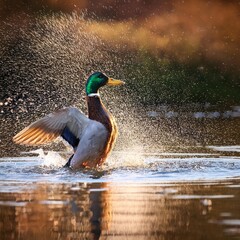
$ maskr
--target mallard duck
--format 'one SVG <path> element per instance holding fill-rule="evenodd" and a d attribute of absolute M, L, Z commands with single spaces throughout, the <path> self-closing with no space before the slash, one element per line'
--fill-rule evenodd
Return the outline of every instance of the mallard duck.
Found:
<path fill-rule="evenodd" d="M 65 140 L 73 147 L 74 153 L 65 165 L 73 169 L 77 169 L 83 167 L 95 167 L 101 165 L 106 159 L 113 147 L 117 136 L 117 126 L 113 117 L 104 106 L 100 98 L 99 92 L 99 88 L 105 85 L 115 86 L 124 84 L 123 81 L 110 78 L 100 72 L 94 72 L 88 79 L 86 85 L 86 97 L 88 109 L 88 117 L 84 115 L 81 111 L 74 107 L 66 107 L 50 114 L 34 122 L 14 136 L 13 141 L 18 144 L 31 145 L 38 145 L 48 143 L 60 136 Z"/>

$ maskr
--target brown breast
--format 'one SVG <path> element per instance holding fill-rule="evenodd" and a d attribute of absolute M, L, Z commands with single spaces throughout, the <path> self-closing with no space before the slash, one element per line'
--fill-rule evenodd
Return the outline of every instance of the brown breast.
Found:
<path fill-rule="evenodd" d="M 99 158 L 94 160 L 94 164 L 97 165 L 101 165 L 106 159 L 113 147 L 118 133 L 116 124 L 114 119 L 112 115 L 110 114 L 102 103 L 100 97 L 96 96 L 88 97 L 87 95 L 87 101 L 89 117 L 91 119 L 102 123 L 106 128 L 109 134 L 103 151 L 100 155 Z M 89 165 L 88 163 L 85 165 Z"/>

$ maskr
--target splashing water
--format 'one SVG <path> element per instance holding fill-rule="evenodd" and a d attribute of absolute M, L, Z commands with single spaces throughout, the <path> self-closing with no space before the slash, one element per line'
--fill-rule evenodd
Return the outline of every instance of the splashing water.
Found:
<path fill-rule="evenodd" d="M 39 158 L 43 160 L 41 164 L 42 166 L 51 167 L 61 167 L 66 163 L 66 159 L 60 155 L 60 153 L 52 151 L 49 151 L 45 153 L 43 149 L 41 148 L 39 149 L 27 152 L 23 152 L 22 154 L 31 154 L 38 155 L 37 158 Z"/>
<path fill-rule="evenodd" d="M 123 78 L 124 74 L 123 67 L 131 61 L 130 55 L 126 58 L 120 58 L 117 49 L 111 49 L 100 39 L 88 30 L 89 21 L 84 20 L 84 16 L 59 14 L 61 15 L 44 16 L 33 19 L 27 19 L 25 25 L 19 28 L 15 27 L 11 23 L 7 23 L 2 27 L 13 29 L 13 31 L 0 31 L 2 35 L 6 32 L 1 43 L 7 51 L 1 51 L 0 66 L 1 70 L 0 77 L 4 79 L 2 88 L 4 89 L 3 99 L 0 106 L 4 117 L 3 122 L 4 126 L 0 129 L 3 140 L 0 144 L 4 144 L 3 149 L 7 149 L 4 154 L 9 155 L 9 146 L 11 149 L 11 137 L 18 131 L 28 124 L 40 117 L 52 111 L 65 106 L 74 105 L 86 112 L 85 96 L 84 87 L 87 76 L 94 71 L 102 71 L 114 77 Z M 136 129 L 134 120 L 137 111 L 133 106 L 132 101 L 124 89 L 118 89 L 104 90 L 102 92 L 103 101 L 116 118 L 122 119 L 120 126 L 122 132 L 127 135 L 125 139 L 132 139 L 132 142 L 140 143 L 134 133 L 128 134 L 130 129 Z M 125 140 L 120 138 L 119 144 L 126 147 Z M 57 149 L 59 150 L 64 146 L 60 145 Z M 52 149 L 58 144 L 52 144 Z M 128 113 L 128 119 L 124 118 Z M 8 133 L 3 129 L 9 129 Z M 140 129 L 141 122 L 138 126 Z M 130 111 L 130 103 L 132 106 Z"/>
<path fill-rule="evenodd" d="M 225 136 L 229 135 L 226 139 L 227 144 L 236 144 L 238 136 L 234 126 L 238 126 L 239 118 L 234 119 L 231 123 L 225 121 L 210 119 L 205 123 L 205 118 L 189 119 L 184 112 L 173 111 L 170 106 L 144 106 L 139 103 L 140 97 L 132 93 L 132 88 L 137 81 L 130 79 L 124 79 L 126 75 L 125 69 L 133 63 L 131 54 L 124 55 L 118 48 L 109 47 L 105 42 L 91 32 L 88 27 L 91 22 L 76 14 L 70 15 L 58 14 L 60 15 L 44 16 L 33 19 L 26 19 L 25 25 L 19 28 L 10 23 L 5 23 L 3 27 L 13 29 L 13 31 L 0 31 L 2 37 L 1 44 L 5 47 L 1 52 L 0 65 L 1 69 L 0 76 L 3 80 L 3 86 L 4 92 L 1 106 L 1 112 L 4 116 L 0 132 L 2 139 L 1 143 L 4 155 L 11 156 L 27 149 L 12 145 L 11 139 L 14 134 L 33 121 L 42 116 L 61 107 L 75 105 L 86 112 L 84 87 L 87 76 L 93 71 L 97 70 L 105 72 L 111 76 L 121 78 L 127 82 L 126 87 L 119 89 L 102 89 L 103 102 L 116 118 L 120 134 L 114 152 L 119 152 L 118 157 L 111 157 L 112 166 L 118 167 L 123 166 L 138 166 L 144 163 L 145 153 L 164 152 L 169 146 L 190 145 L 204 145 L 225 144 Z M 58 142 L 50 145 L 47 150 L 65 151 L 64 145 Z M 59 158 L 51 153 L 45 162 L 46 165 L 51 165 L 51 158 Z M 141 74 L 141 70 L 133 68 L 135 72 Z"/>
<path fill-rule="evenodd" d="M 0 158 L 1 173 L 0 177 L 0 181 L 35 182 L 47 182 L 64 183 L 68 182 L 72 183 L 81 182 L 123 182 L 146 183 L 161 182 L 165 183 L 178 182 L 220 181 L 224 180 L 239 179 L 239 174 L 240 166 L 239 157 L 224 156 L 220 153 L 208 153 L 203 154 L 197 153 L 188 154 L 188 153 L 177 154 L 169 153 L 165 155 L 160 153 L 150 154 L 142 154 L 141 159 L 133 152 L 114 152 L 104 165 L 97 169 L 90 170 L 88 169 L 76 171 L 72 171 L 63 167 L 66 162 L 66 158 L 60 153 L 50 151 L 49 153 L 39 149 L 26 154 L 38 154 L 38 156 L 30 156 L 20 157 Z"/>
<path fill-rule="evenodd" d="M 57 107 L 61 107 L 68 103 L 79 102 L 79 96 L 85 96 L 83 89 L 85 84 L 85 80 L 90 73 L 97 70 L 110 73 L 119 67 L 119 62 L 112 57 L 103 42 L 98 38 L 87 31 L 87 21 L 83 21 L 82 17 L 75 15 L 59 15 L 50 17 L 41 17 L 31 21 L 29 28 L 20 28 L 15 37 L 17 41 L 16 45 L 10 46 L 5 43 L 5 47 L 8 51 L 2 53 L 1 62 L 2 75 L 6 81 L 5 88 L 5 94 L 11 96 L 13 99 L 9 101 L 9 105 L 14 104 L 17 108 L 10 108 L 15 112 L 31 112 L 34 104 L 34 110 L 46 112 L 45 105 L 46 103 L 50 110 Z M 85 107 L 84 103 L 79 103 L 81 107 Z M 8 74 L 11 69 L 11 75 Z"/>

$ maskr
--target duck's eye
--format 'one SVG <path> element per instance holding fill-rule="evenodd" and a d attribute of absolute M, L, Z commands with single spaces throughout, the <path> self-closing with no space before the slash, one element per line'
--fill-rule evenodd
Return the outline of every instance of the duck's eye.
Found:
<path fill-rule="evenodd" d="M 100 73 L 99 78 L 104 78 L 104 76 L 105 75 L 101 74 Z"/>

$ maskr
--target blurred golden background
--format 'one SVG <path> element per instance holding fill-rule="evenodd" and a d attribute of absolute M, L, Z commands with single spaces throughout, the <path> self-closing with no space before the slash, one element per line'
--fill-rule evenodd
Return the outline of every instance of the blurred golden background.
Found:
<path fill-rule="evenodd" d="M 80 13 L 84 11 L 86 16 L 94 20 L 89 26 L 89 31 L 97 34 L 109 43 L 124 45 L 132 49 L 143 49 L 164 57 L 173 58 L 178 61 L 210 61 L 224 69 L 229 68 L 239 70 L 240 58 L 240 26 L 238 23 L 239 19 L 240 7 L 239 1 L 223 1 L 217 0 L 213 1 L 197 0 L 175 1 L 161 1 L 153 0 L 149 1 L 139 0 L 130 1 L 108 0 L 102 0 L 98 1 L 90 0 L 44 0 L 40 1 L 22 0 L 12 0 L 10 1 L 0 0 L 0 13 L 2 20 L 13 19 L 18 15 L 25 14 L 30 14 L 57 12 L 72 13 L 70 12 Z"/>

